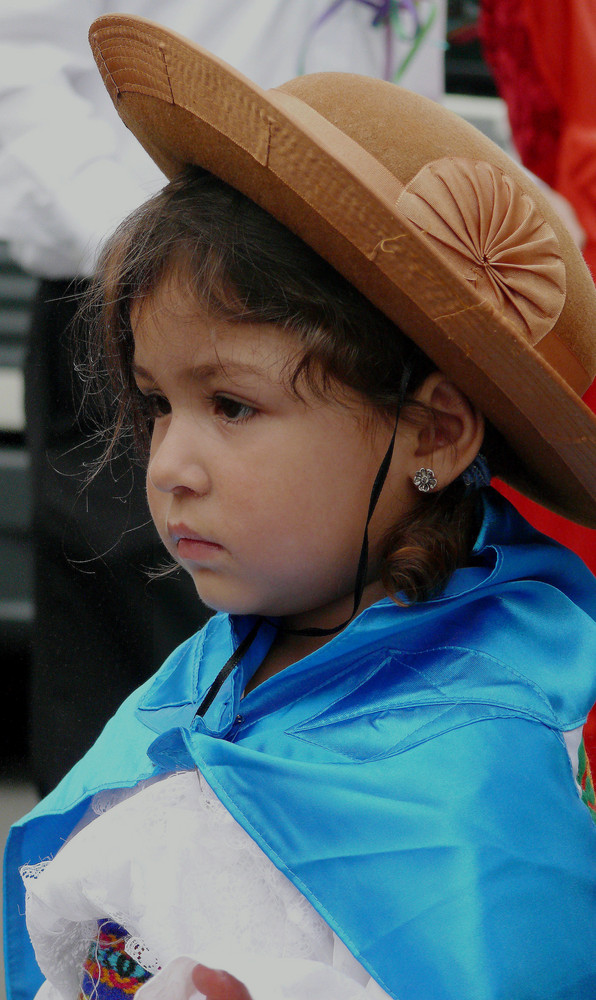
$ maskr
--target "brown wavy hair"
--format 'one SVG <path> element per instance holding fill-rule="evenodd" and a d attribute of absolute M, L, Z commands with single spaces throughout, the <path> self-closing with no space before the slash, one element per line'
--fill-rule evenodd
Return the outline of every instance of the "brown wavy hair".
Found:
<path fill-rule="evenodd" d="M 412 395 L 436 366 L 405 334 L 306 244 L 249 199 L 199 167 L 190 168 L 129 217 L 106 244 L 81 314 L 88 337 L 85 363 L 78 366 L 87 384 L 87 396 L 105 432 L 104 464 L 122 447 L 131 447 L 146 461 L 152 426 L 132 373 L 134 345 L 130 314 L 132 303 L 154 291 L 166 274 L 179 267 L 203 308 L 240 326 L 247 322 L 272 323 L 297 337 L 297 359 L 288 375 L 289 385 L 299 396 L 301 384 L 323 395 L 338 393 L 343 384 L 358 392 L 373 409 L 393 422 L 399 405 L 399 385 L 406 364 L 411 371 L 400 419 L 432 423 L 433 411 L 412 400 Z M 424 600 L 440 591 L 456 568 L 468 563 L 477 529 L 477 501 L 458 480 L 443 490 L 422 497 L 414 512 L 397 522 L 385 539 L 382 578 L 388 594 L 404 604 Z"/>

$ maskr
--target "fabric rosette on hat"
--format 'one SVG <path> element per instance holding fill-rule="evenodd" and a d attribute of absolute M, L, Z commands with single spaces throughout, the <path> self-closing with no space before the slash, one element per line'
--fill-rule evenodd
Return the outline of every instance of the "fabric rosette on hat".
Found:
<path fill-rule="evenodd" d="M 506 154 L 470 125 L 433 102 L 384 81 L 349 74 L 323 73 L 299 78 L 266 92 L 217 58 L 173 32 L 140 18 L 113 14 L 95 21 L 89 36 L 103 79 L 121 117 L 169 179 L 192 163 L 203 166 L 254 200 L 309 244 L 394 321 L 484 412 L 503 439 L 502 459 L 494 472 L 541 503 L 584 524 L 596 526 L 596 418 L 580 400 L 596 373 L 596 289 L 573 240 L 540 191 Z"/>

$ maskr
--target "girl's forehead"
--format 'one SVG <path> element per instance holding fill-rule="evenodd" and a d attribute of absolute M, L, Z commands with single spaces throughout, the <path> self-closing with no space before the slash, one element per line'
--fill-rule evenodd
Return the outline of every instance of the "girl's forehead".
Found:
<path fill-rule="evenodd" d="M 131 324 L 134 340 L 134 362 L 136 367 L 152 371 L 156 366 L 167 365 L 168 369 L 209 364 L 229 371 L 245 369 L 260 372 L 277 378 L 288 365 L 300 358 L 302 350 L 295 336 L 274 324 L 231 321 L 211 314 L 188 286 L 180 281 L 169 280 L 161 283 L 154 291 L 132 302 L 130 312 Z"/>
<path fill-rule="evenodd" d="M 166 334 L 170 335 L 174 329 L 181 329 L 187 338 L 194 328 L 200 327 L 200 331 L 204 336 L 208 317 L 203 304 L 193 292 L 188 283 L 183 281 L 181 276 L 167 274 L 157 286 L 146 293 L 132 300 L 130 304 L 130 318 L 135 344 L 151 338 L 159 339 Z"/>

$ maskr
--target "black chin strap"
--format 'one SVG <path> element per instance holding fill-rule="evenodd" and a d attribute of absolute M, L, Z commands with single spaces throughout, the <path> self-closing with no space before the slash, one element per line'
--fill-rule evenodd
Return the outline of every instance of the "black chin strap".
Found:
<path fill-rule="evenodd" d="M 258 619 L 232 655 L 223 666 L 196 712 L 196 716 L 204 716 L 226 680 L 245 655 L 255 638 L 262 622 L 266 621 L 274 626 L 278 631 L 286 634 L 312 637 L 331 636 L 343 630 L 357 614 L 366 584 L 368 565 L 368 529 L 387 477 L 393 455 L 398 424 L 412 370 L 412 362 L 405 364 L 400 382 L 397 411 L 393 430 L 389 445 L 378 470 L 372 487 L 354 586 L 354 598 L 352 610 L 348 618 L 338 625 L 328 629 L 316 627 L 297 629 L 287 627 L 277 621 L 267 618 Z"/>
<path fill-rule="evenodd" d="M 372 487 L 354 586 L 354 600 L 352 610 L 348 618 L 337 626 L 327 629 L 315 627 L 300 629 L 293 629 L 276 622 L 266 619 L 276 626 L 278 630 L 287 634 L 314 637 L 336 634 L 343 630 L 356 615 L 359 607 L 367 580 L 368 560 L 368 529 L 379 499 L 388 474 L 392 459 L 399 420 L 412 370 L 412 362 L 408 362 L 404 367 L 400 383 L 397 409 L 393 431 L 387 450 L 378 470 Z"/>
<path fill-rule="evenodd" d="M 262 619 L 258 619 L 244 638 L 240 643 L 232 655 L 226 662 L 211 685 L 208 691 L 196 712 L 195 716 L 203 717 L 211 705 L 226 680 L 241 661 L 253 642 L 262 623 Z"/>
<path fill-rule="evenodd" d="M 374 481 L 371 493 L 355 581 L 353 606 L 349 616 L 341 623 L 331 628 L 310 627 L 301 629 L 288 627 L 271 619 L 264 619 L 277 627 L 280 632 L 288 634 L 314 637 L 319 636 L 333 635 L 344 629 L 355 616 L 358 610 L 366 584 L 368 565 L 368 529 L 389 470 L 393 454 L 397 429 L 398 415 L 395 422 L 391 439 Z"/>

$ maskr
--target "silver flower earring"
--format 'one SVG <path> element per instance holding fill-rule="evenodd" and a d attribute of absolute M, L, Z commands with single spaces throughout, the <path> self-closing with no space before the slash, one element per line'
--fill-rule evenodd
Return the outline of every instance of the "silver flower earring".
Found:
<path fill-rule="evenodd" d="M 432 469 L 420 468 L 413 478 L 414 485 L 420 492 L 427 493 L 433 490 L 437 487 L 437 480 Z"/>

